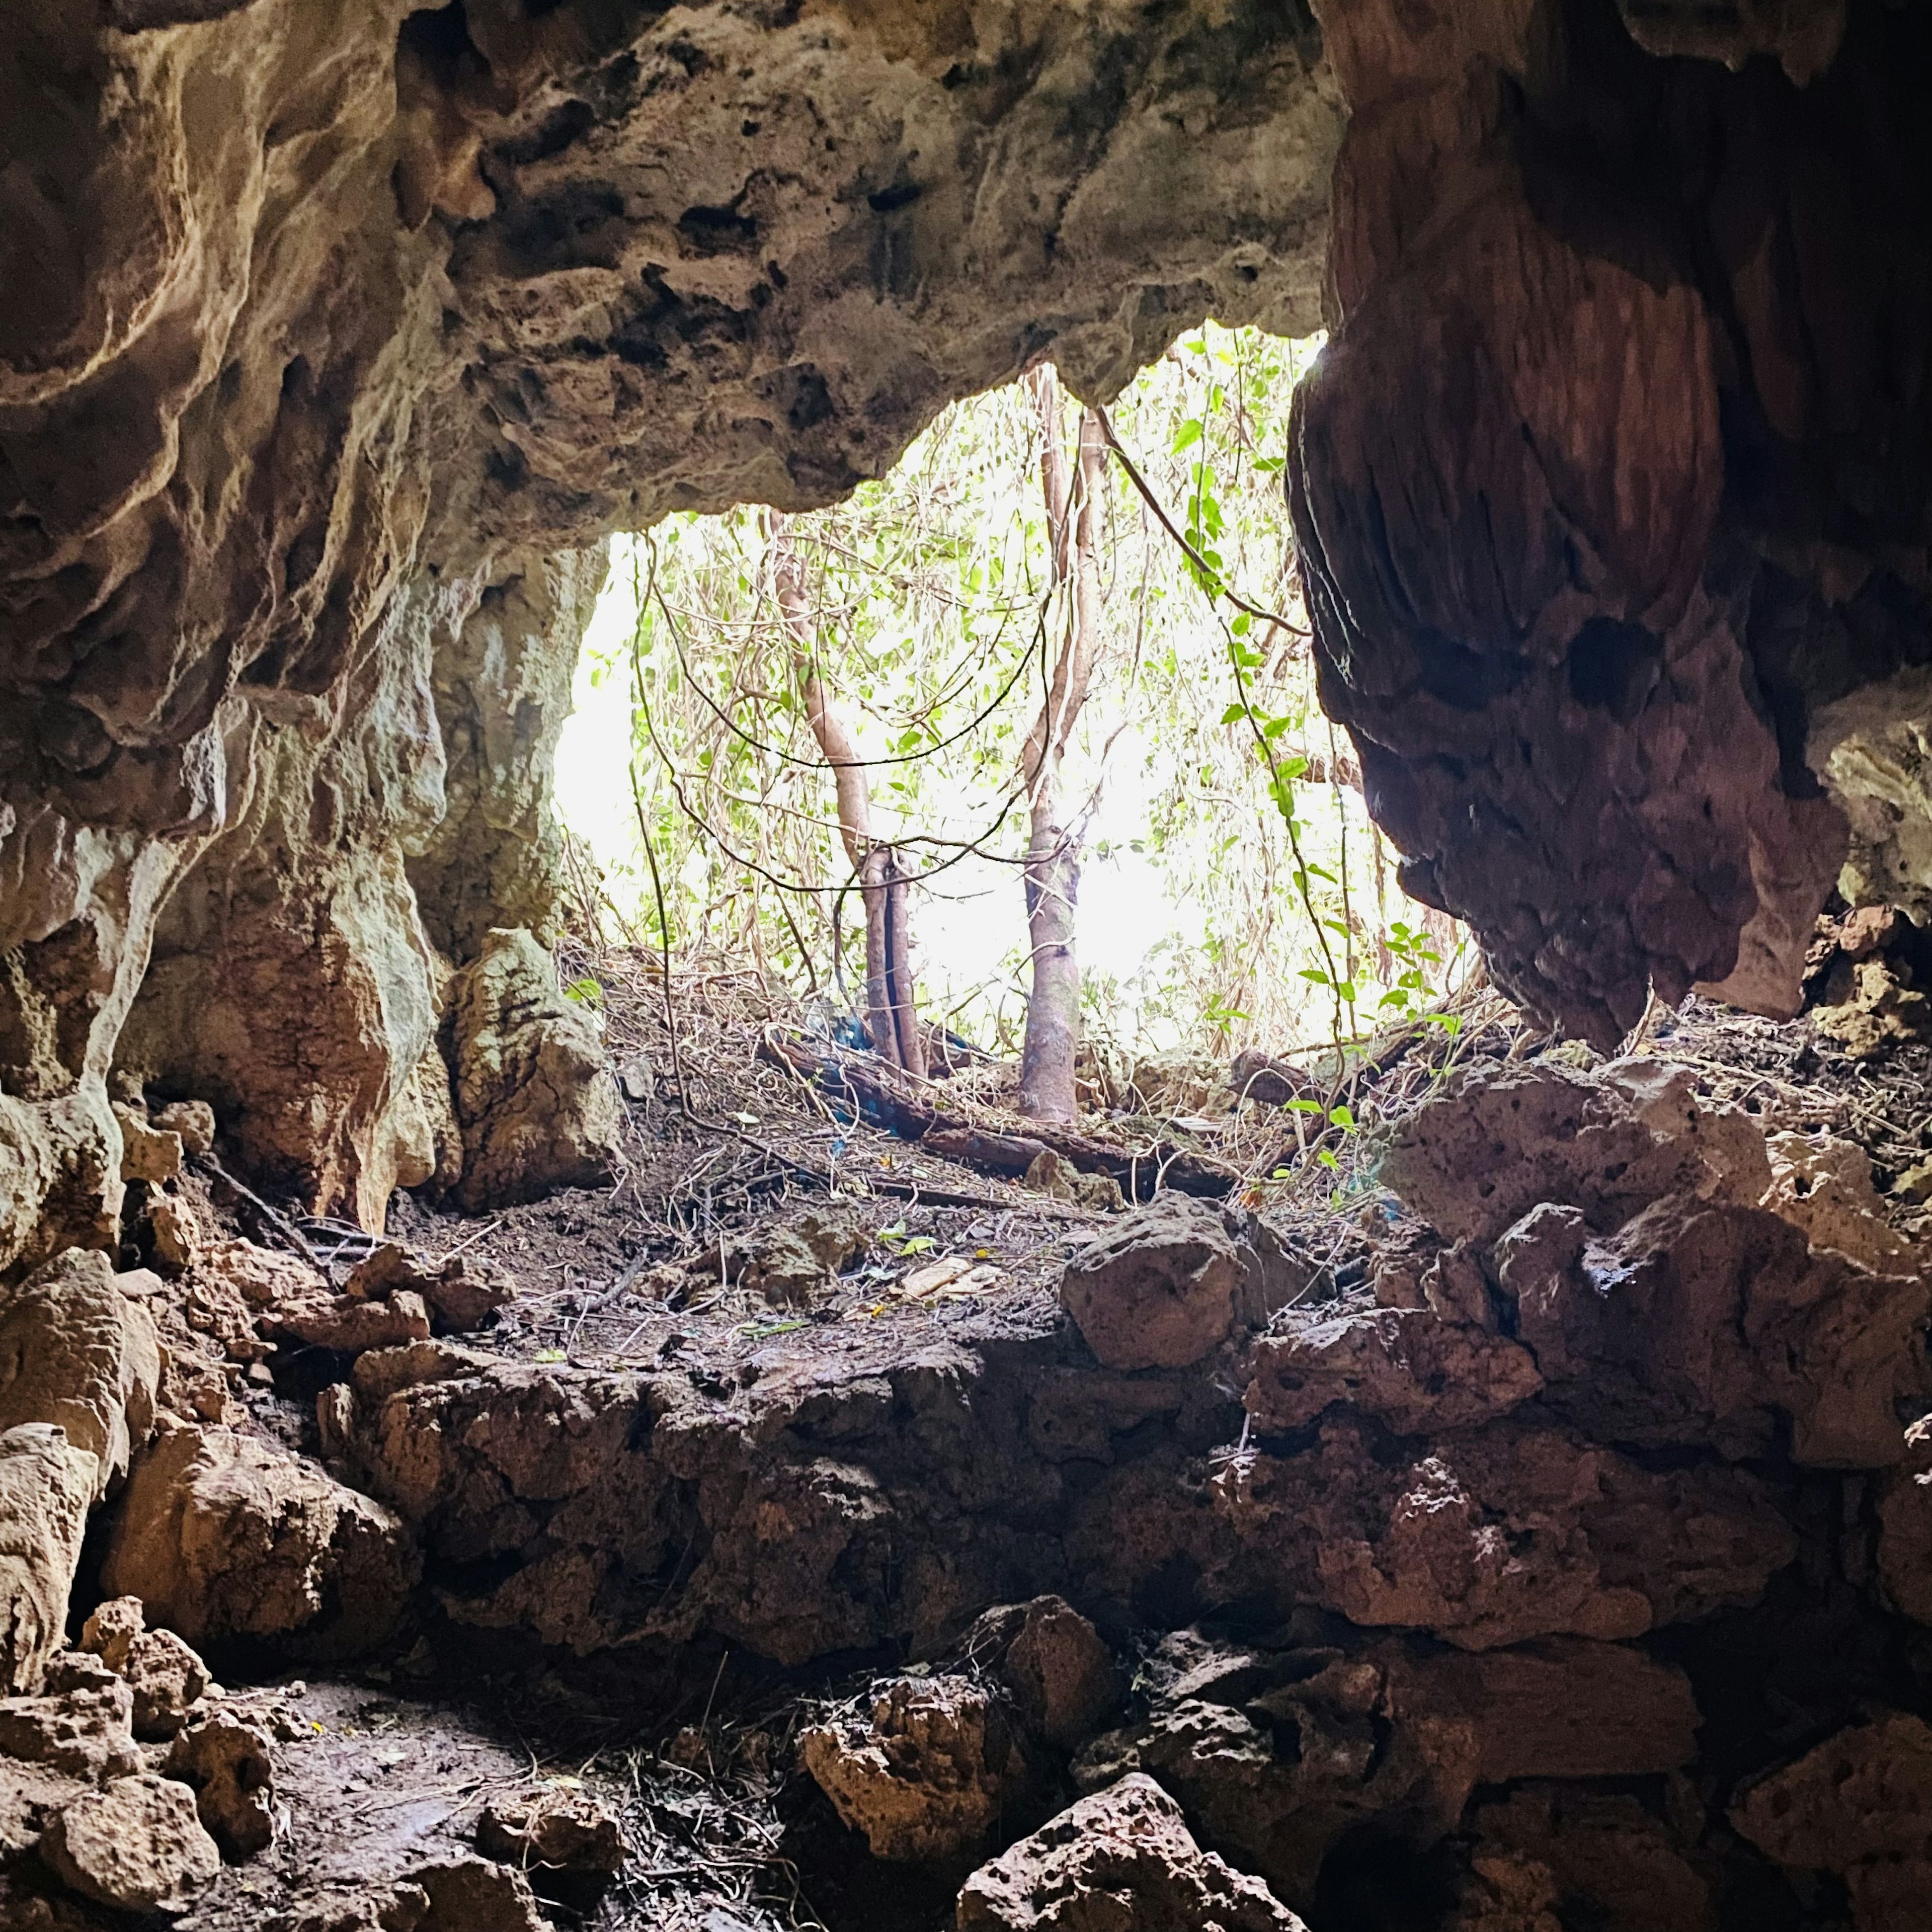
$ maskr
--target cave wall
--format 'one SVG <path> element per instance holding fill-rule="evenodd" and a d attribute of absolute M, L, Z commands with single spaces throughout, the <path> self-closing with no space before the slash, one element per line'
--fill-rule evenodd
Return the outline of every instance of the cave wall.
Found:
<path fill-rule="evenodd" d="M 1289 479 L 1326 705 L 1356 736 L 1372 808 L 1404 853 L 1410 890 L 1473 922 L 1499 979 L 1534 1008 L 1604 1041 L 1694 982 L 1780 1011 L 1827 890 L 1927 907 L 1927 384 L 1929 25 L 1922 8 L 1648 0 L 1346 0 L 1057 7 L 472 0 L 414 12 L 388 0 L 37 0 L 0 20 L 0 1268 L 111 1226 L 118 1161 L 109 1080 L 212 1095 L 244 1160 L 321 1207 L 376 1215 L 400 1153 L 397 1101 L 430 1048 L 445 981 L 499 918 L 548 932 L 556 915 L 547 768 L 605 535 L 679 508 L 823 503 L 884 469 L 940 406 L 1051 356 L 1080 393 L 1102 398 L 1201 316 L 1333 335 L 1296 404 Z"/>
<path fill-rule="evenodd" d="M 1651 986 L 1672 1002 L 1700 982 L 1762 1012 L 1795 1011 L 1802 950 L 1831 888 L 1924 906 L 1922 754 L 1928 634 L 1927 326 L 1932 322 L 1932 132 L 1922 110 L 1932 73 L 1932 24 L 1922 9 L 1874 4 L 1707 8 L 1634 0 L 1420 7 L 1330 8 L 1328 49 L 1352 110 L 1335 178 L 1328 350 L 1297 399 L 1290 485 L 1326 706 L 1356 737 L 1370 808 L 1405 854 L 1407 889 L 1474 924 L 1498 980 L 1532 1007 L 1605 1044 L 1636 1023 Z"/>
<path fill-rule="evenodd" d="M 1088 394 L 1112 394 L 1180 329 L 1210 312 L 1298 333 L 1315 326 L 1341 104 L 1306 8 L 1203 0 L 1153 15 L 1112 0 L 1079 8 L 596 4 L 480 0 L 416 12 L 385 0 L 40 0 L 0 20 L 0 1270 L 112 1228 L 118 1160 L 108 1080 L 211 1096 L 244 1160 L 325 1208 L 377 1216 L 395 1167 L 394 1106 L 434 1033 L 442 979 L 499 920 L 554 926 L 556 849 L 547 772 L 605 535 L 680 507 L 820 504 L 885 468 L 941 406 L 1051 355 Z"/>

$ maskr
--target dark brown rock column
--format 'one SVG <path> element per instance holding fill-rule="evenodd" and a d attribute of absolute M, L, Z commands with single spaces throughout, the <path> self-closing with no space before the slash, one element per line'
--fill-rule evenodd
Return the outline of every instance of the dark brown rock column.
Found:
<path fill-rule="evenodd" d="M 1325 705 L 1356 738 L 1371 810 L 1404 852 L 1408 890 L 1472 921 L 1498 980 L 1535 1010 L 1605 1042 L 1636 1023 L 1651 985 L 1672 1001 L 1700 982 L 1760 1011 L 1794 1010 L 1802 946 L 1846 850 L 1845 816 L 1805 762 L 1814 712 L 1924 651 L 1925 400 L 1892 332 L 1923 321 L 1923 272 L 1879 266 L 1924 260 L 1928 193 L 1885 153 L 1888 140 L 1922 151 L 1907 106 L 1929 57 L 1923 31 L 1877 7 L 1855 8 L 1834 61 L 1826 36 L 1726 68 L 1644 52 L 1606 0 L 1400 9 L 1370 2 L 1325 9 L 1328 50 L 1354 112 L 1335 176 L 1328 346 L 1297 397 L 1289 482 Z M 1644 9 L 1651 44 L 1675 45 L 1672 9 Z M 1882 192 L 1858 196 L 1862 157 Z"/>

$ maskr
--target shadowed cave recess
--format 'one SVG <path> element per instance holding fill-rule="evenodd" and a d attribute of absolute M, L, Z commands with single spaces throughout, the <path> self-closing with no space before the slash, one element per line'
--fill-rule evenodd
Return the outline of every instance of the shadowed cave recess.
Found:
<path fill-rule="evenodd" d="M 1917 0 L 1227 0 L 652 4 L 632 0 L 26 0 L 0 22 L 0 1924 L 65 1932 L 171 1918 L 190 1932 L 481 1932 L 556 1925 L 824 1931 L 1917 1932 L 1932 1919 L 1932 1492 L 1923 1040 L 1907 964 L 1873 993 L 1862 1044 L 1815 1034 L 1805 986 L 1916 957 L 1932 906 L 1932 12 Z M 1319 685 L 1412 896 L 1468 922 L 1512 1011 L 1472 1028 L 1456 1072 L 1390 1104 L 1363 1202 L 1284 1219 L 1184 1162 L 1116 1214 L 959 1169 L 899 1227 L 1006 1270 L 1001 1294 L 888 1323 L 844 1320 L 836 1298 L 866 1240 L 809 1187 L 752 1206 L 706 1264 L 784 1318 L 685 1316 L 689 1259 L 616 1243 L 600 1190 L 701 1125 L 667 1099 L 659 987 L 595 1022 L 559 991 L 566 867 L 551 770 L 610 538 L 677 510 L 822 506 L 886 470 L 942 408 L 1046 363 L 1096 404 L 1204 317 L 1328 340 L 1294 395 L 1286 480 Z"/>

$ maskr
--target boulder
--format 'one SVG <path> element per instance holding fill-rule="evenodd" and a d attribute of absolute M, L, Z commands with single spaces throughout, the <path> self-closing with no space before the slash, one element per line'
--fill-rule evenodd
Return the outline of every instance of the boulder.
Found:
<path fill-rule="evenodd" d="M 121 1596 L 104 1600 L 86 1619 L 79 1648 L 83 1652 L 100 1657 L 109 1670 L 124 1676 L 132 1646 L 146 1629 L 145 1610 L 140 1598 L 133 1596 Z"/>
<path fill-rule="evenodd" d="M 968 1878 L 956 1907 L 958 1932 L 1306 1932 L 1301 1921 L 1276 1899 L 1262 1880 L 1231 1870 L 1218 1856 L 1202 1852 L 1188 1831 L 1178 1806 L 1150 1778 L 1137 1774 L 1079 1801 Z"/>
<path fill-rule="evenodd" d="M 185 1784 L 144 1772 L 117 1780 L 99 1790 L 84 1792 L 58 1813 L 40 1840 L 40 1856 L 63 1882 L 84 1897 L 131 1914 L 179 1910 L 220 1870 L 220 1852 L 198 1820 L 194 1795 Z"/>
<path fill-rule="evenodd" d="M 1840 1875 L 1851 1898 L 1855 1932 L 1912 1932 L 1924 1923 L 1925 1900 L 1932 1895 L 1932 1727 L 1916 1714 L 1882 1710 L 1832 1736 L 1793 1762 L 1750 1784 L 1731 1804 L 1730 1820 L 1738 1834 L 1780 1865 L 1799 1870 L 1825 1870 Z"/>
<path fill-rule="evenodd" d="M 907 1862 L 946 1862 L 977 1854 L 1001 1821 L 1022 1799 L 1034 1776 L 1016 1717 L 1004 1700 L 967 1676 L 938 1676 L 896 1680 L 873 1694 L 868 1707 L 811 1728 L 800 1739 L 802 1760 L 848 1826 L 863 1833 L 874 1857 Z"/>
<path fill-rule="evenodd" d="M 1054 1749 L 1068 1750 L 1092 1733 L 1120 1702 L 1123 1678 L 1108 1648 L 1093 1624 L 1059 1596 L 1046 1595 L 1020 1605 L 998 1606 L 981 1615 L 958 1646 L 958 1657 L 975 1669 L 991 1672 L 1004 1685 L 1028 1732 Z"/>
<path fill-rule="evenodd" d="M 156 1185 L 172 1180 L 180 1171 L 184 1148 L 179 1133 L 154 1126 L 131 1108 L 116 1102 L 112 1110 L 121 1130 L 122 1148 L 121 1177 L 124 1183 L 138 1180 Z"/>
<path fill-rule="evenodd" d="M 1218 1208 L 1172 1192 L 1125 1215 L 1067 1262 L 1061 1279 L 1061 1302 L 1096 1358 L 1106 1367 L 1124 1370 L 1185 1366 L 1200 1360 L 1227 1339 L 1234 1321 L 1234 1298 L 1242 1276 L 1240 1260 Z"/>
<path fill-rule="evenodd" d="M 38 1688 L 45 1664 L 63 1641 L 71 1587 L 99 1478 L 99 1460 L 92 1453 L 73 1446 L 58 1426 L 35 1421 L 0 1432 L 0 1692 L 28 1692 Z"/>
<path fill-rule="evenodd" d="M 1568 1432 L 1514 1418 L 1389 1456 L 1372 1427 L 1341 1412 L 1324 1421 L 1313 1448 L 1289 1458 L 1254 1453 L 1227 1461 L 1211 1482 L 1215 1504 L 1239 1546 L 1210 1586 L 1238 1596 L 1261 1588 L 1322 1604 L 1358 1624 L 1427 1630 L 1461 1648 L 1480 1651 L 1561 1634 L 1614 1640 L 1756 1602 L 1770 1576 L 1793 1558 L 1796 1543 L 1761 1481 L 1747 1472 L 1706 1462 L 1656 1470 Z"/>
<path fill-rule="evenodd" d="M 1546 1870 L 1571 1916 L 1581 1907 L 1618 1932 L 1710 1932 L 1714 1922 L 1714 1861 L 1696 1852 L 1666 1822 L 1654 1816 L 1634 1797 L 1544 1782 L 1520 1786 L 1505 1801 L 1483 1807 L 1472 1821 L 1484 1846 L 1531 1861 Z"/>
<path fill-rule="evenodd" d="M 0 1754 L 0 1868 L 33 1851 L 55 1816 L 87 1787 L 82 1780 L 48 1766 L 29 1762 Z M 0 1890 L 0 1923 L 5 1923 L 6 1894 Z"/>
<path fill-rule="evenodd" d="M 380 1641 L 400 1614 L 417 1573 L 415 1552 L 401 1525 L 388 1510 L 263 1440 L 224 1429 L 179 1424 L 165 1430 L 133 1473 L 110 1538 L 102 1570 L 105 1588 L 140 1597 L 154 1617 L 196 1643 L 236 1636 L 293 1640 L 307 1654 L 346 1654 Z"/>
<path fill-rule="evenodd" d="M 492 1797 L 485 1804 L 477 1827 L 478 1848 L 488 1856 L 526 1869 L 539 1866 L 564 1871 L 614 1875 L 622 1868 L 626 1850 L 617 1821 L 595 1795 L 583 1789 L 554 1785 Z"/>
<path fill-rule="evenodd" d="M 133 1724 L 136 1736 L 144 1741 L 159 1741 L 173 1737 L 208 1688 L 212 1678 L 200 1656 L 171 1630 L 144 1630 L 130 1646 L 123 1671 L 133 1694 Z"/>
<path fill-rule="evenodd" d="M 1095 1741 L 1074 1761 L 1074 1778 L 1083 1789 L 1100 1789 L 1130 1771 L 1148 1772 L 1182 1804 L 1203 1843 L 1259 1875 L 1284 1897 L 1305 1896 L 1336 1842 L 1352 1830 L 1371 1827 L 1420 1848 L 1455 1832 L 1477 1785 L 1522 1778 L 1633 1777 L 1674 1770 L 1694 1753 L 1697 1711 L 1686 1678 L 1628 1648 L 1566 1641 L 1471 1656 L 1412 1641 L 1385 1641 L 1353 1651 L 1327 1646 L 1249 1646 L 1192 1629 L 1169 1635 L 1147 1656 L 1136 1680 L 1148 1702 L 1139 1721 Z"/>
<path fill-rule="evenodd" d="M 1882 1202 L 1871 1179 L 1870 1160 L 1862 1148 L 1830 1136 L 1780 1132 L 1766 1137 L 1772 1178 L 1761 1204 L 1802 1231 L 1813 1247 L 1834 1249 L 1878 1273 L 1898 1271 L 1911 1252 L 1911 1244 L 1886 1221 Z"/>
<path fill-rule="evenodd" d="M 1579 1210 L 1592 1231 L 1608 1232 L 1662 1195 L 1678 1192 L 1701 1200 L 1756 1204 L 1770 1180 L 1761 1130 L 1747 1114 L 1700 1105 L 1688 1070 L 1633 1058 L 1588 1073 L 1552 1060 L 1472 1069 L 1402 1120 L 1380 1163 L 1382 1182 L 1450 1241 L 1492 1243 L 1538 1204 L 1553 1203 Z"/>
<path fill-rule="evenodd" d="M 148 1198 L 147 1215 L 152 1263 L 158 1271 L 171 1276 L 182 1273 L 193 1265 L 200 1254 L 204 1237 L 200 1220 L 189 1202 L 182 1196 L 156 1192 Z"/>
<path fill-rule="evenodd" d="M 484 936 L 479 956 L 457 977 L 451 995 L 456 1105 L 464 1135 L 464 1168 L 458 1197 L 470 1210 L 531 1200 L 560 1187 L 598 1185 L 609 1179 L 619 1156 L 622 1115 L 597 1027 L 590 1013 L 562 996 L 551 956 L 527 928 L 493 928 Z"/>
<path fill-rule="evenodd" d="M 151 1114 L 151 1124 L 156 1130 L 175 1134 L 179 1139 L 186 1154 L 194 1156 L 206 1155 L 213 1150 L 217 1123 L 212 1107 L 205 1100 L 178 1100 L 167 1103 Z"/>
<path fill-rule="evenodd" d="M 228 1859 L 239 1862 L 266 1849 L 273 1838 L 273 1780 L 269 1738 L 262 1730 L 232 1710 L 218 1708 L 178 1730 L 164 1764 L 165 1774 L 182 1781 L 194 1791 L 199 1820 Z"/>

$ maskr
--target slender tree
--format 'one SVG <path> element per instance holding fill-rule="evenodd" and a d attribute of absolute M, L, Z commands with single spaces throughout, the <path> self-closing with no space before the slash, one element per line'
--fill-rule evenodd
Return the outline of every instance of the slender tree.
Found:
<path fill-rule="evenodd" d="M 926 1061 L 916 1022 L 910 967 L 907 884 L 892 848 L 874 842 L 871 825 L 869 789 L 865 765 L 848 725 L 835 709 L 821 672 L 802 563 L 788 535 L 782 513 L 767 512 L 768 560 L 776 599 L 790 641 L 793 668 L 811 730 L 833 776 L 841 838 L 860 890 L 866 928 L 865 1025 L 873 1049 L 882 1058 L 922 1077 Z"/>
<path fill-rule="evenodd" d="M 1078 828 L 1067 825 L 1060 783 L 1061 763 L 1089 687 L 1099 646 L 1099 500 L 1106 451 L 1101 425 L 1092 411 L 1082 409 L 1076 460 L 1070 466 L 1061 440 L 1060 389 L 1054 368 L 1043 364 L 1028 376 L 1042 430 L 1042 471 L 1055 584 L 1069 584 L 1065 626 L 1038 715 L 1022 749 L 1021 768 L 1030 814 L 1030 839 L 1024 873 L 1032 984 L 1022 1056 L 1019 1103 L 1022 1112 L 1044 1121 L 1070 1121 L 1076 1114 L 1075 1058 L 1078 1038 L 1080 981 L 1075 944 L 1080 855 Z"/>

